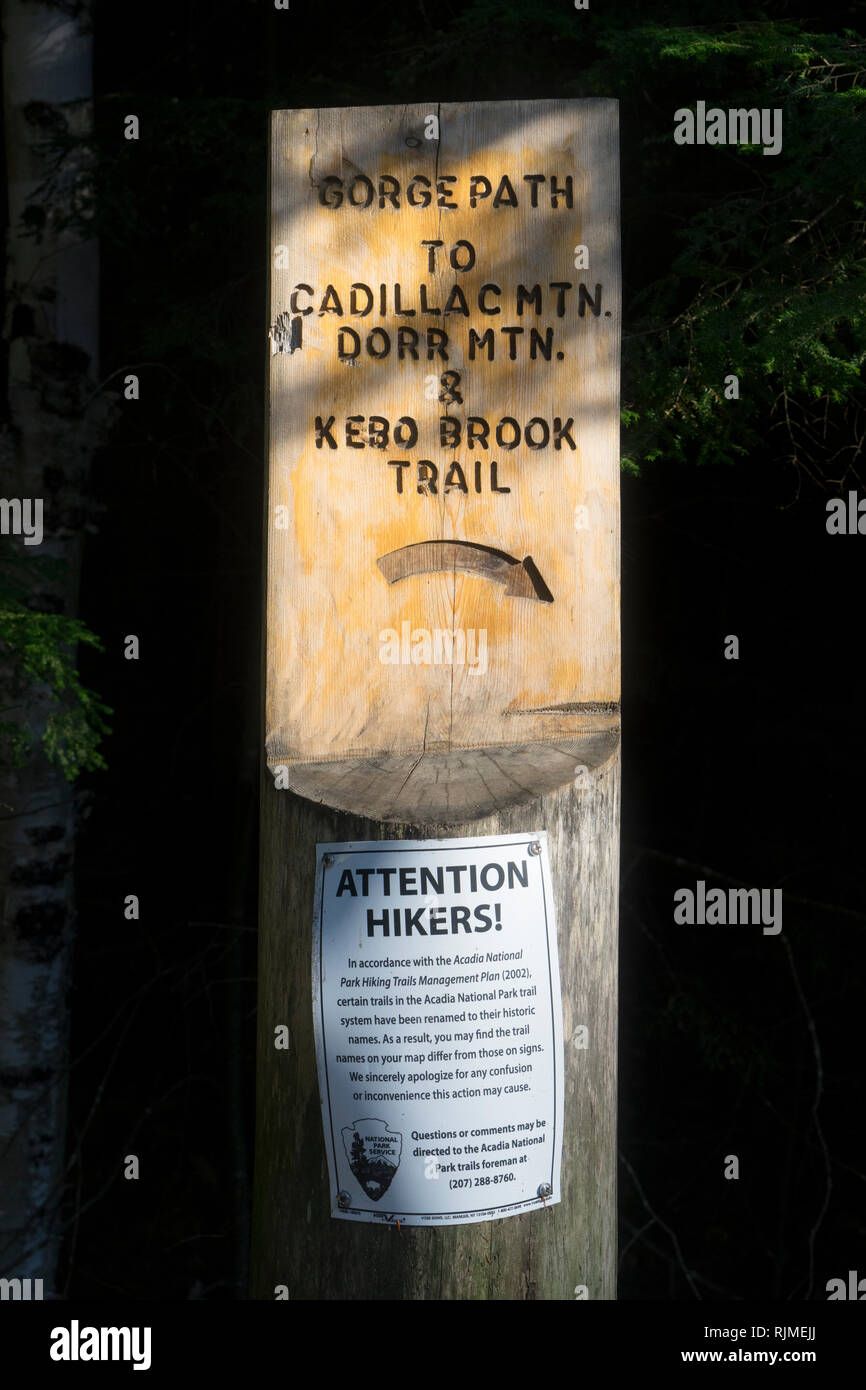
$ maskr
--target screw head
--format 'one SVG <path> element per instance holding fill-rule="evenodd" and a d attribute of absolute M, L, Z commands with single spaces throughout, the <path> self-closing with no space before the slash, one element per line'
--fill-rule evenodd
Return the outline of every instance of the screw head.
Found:
<path fill-rule="evenodd" d="M 326 853 L 323 857 L 323 866 L 330 867 L 334 862 L 334 855 Z"/>
<path fill-rule="evenodd" d="M 340 1190 L 337 1195 L 337 1205 L 342 1210 L 348 1209 L 351 1205 L 351 1197 L 349 1193 L 344 1190 Z"/>
<path fill-rule="evenodd" d="M 541 846 L 540 842 L 536 841 L 529 844 L 529 853 L 538 856 L 541 852 Z"/>
<path fill-rule="evenodd" d="M 548 1199 L 552 1194 L 552 1189 L 549 1183 L 541 1183 L 537 1190 L 537 1195 L 542 1199 Z"/>

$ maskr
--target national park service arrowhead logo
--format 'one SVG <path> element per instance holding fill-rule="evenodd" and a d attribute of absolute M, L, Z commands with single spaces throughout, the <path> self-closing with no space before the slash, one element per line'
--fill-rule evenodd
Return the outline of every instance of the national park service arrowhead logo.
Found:
<path fill-rule="evenodd" d="M 343 1143 L 351 1171 L 366 1194 L 372 1201 L 378 1201 L 388 1190 L 399 1166 L 402 1147 L 402 1136 L 400 1132 L 391 1131 L 384 1120 L 363 1118 L 342 1129 Z"/>

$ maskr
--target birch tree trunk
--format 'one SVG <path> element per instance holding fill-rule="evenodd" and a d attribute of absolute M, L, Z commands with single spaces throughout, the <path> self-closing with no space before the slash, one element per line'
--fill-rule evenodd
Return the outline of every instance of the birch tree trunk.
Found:
<path fill-rule="evenodd" d="M 76 614 L 87 475 L 93 451 L 106 426 L 106 405 L 99 399 L 84 408 L 95 388 L 98 331 L 97 245 L 78 230 L 63 225 L 87 191 L 88 161 L 75 151 L 48 156 L 45 141 L 90 132 L 92 121 L 92 47 L 89 3 L 61 8 L 25 0 L 0 0 L 3 35 L 4 113 L 8 189 L 6 338 L 9 344 L 7 419 L 0 435 L 0 491 L 5 499 L 43 499 L 43 541 L 26 547 L 22 536 L 0 535 L 0 545 L 29 558 L 48 555 L 65 562 L 59 578 L 40 581 L 32 601 L 39 611 Z M 0 1276 L 43 1279 L 44 1297 L 52 1297 L 61 1238 L 60 1215 L 64 1184 L 68 1058 L 68 990 L 74 921 L 73 872 L 75 821 L 74 791 L 37 742 L 24 769 L 0 773 L 0 1204 Z M 38 739 L 51 700 L 45 688 L 21 687 L 6 670 L 0 674 L 0 704 L 28 724 Z"/>

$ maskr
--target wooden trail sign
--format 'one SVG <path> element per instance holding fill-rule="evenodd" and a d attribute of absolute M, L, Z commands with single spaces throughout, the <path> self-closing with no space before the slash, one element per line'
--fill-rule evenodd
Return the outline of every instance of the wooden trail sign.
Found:
<path fill-rule="evenodd" d="M 615 1297 L 617 899 L 619 802 L 618 357 L 619 343 L 618 157 L 615 101 L 431 105 L 274 113 L 271 137 L 271 247 L 266 752 L 271 773 L 262 783 L 256 1163 L 250 1294 L 261 1299 L 607 1299 Z M 416 851 L 420 841 L 466 842 L 466 863 L 479 836 L 536 838 L 544 830 L 549 848 L 552 920 L 556 921 L 563 1063 L 556 1087 L 563 1106 L 560 1200 L 512 1218 L 393 1228 L 331 1216 L 348 1210 L 324 1147 L 311 999 L 317 846 Z M 369 1110 L 364 1104 L 336 1121 L 333 1162 L 376 1139 L 393 1159 L 416 1119 Z M 396 926 L 383 899 L 366 927 Z M 345 1080 L 350 1065 L 342 1050 L 329 1061 Z M 459 924 L 436 944 L 465 942 Z M 438 1126 L 432 1110 L 419 1135 Z"/>
<path fill-rule="evenodd" d="M 271 132 L 271 247 L 266 749 L 269 769 L 302 796 L 385 822 L 477 818 L 569 784 L 577 766 L 596 768 L 615 752 L 619 726 L 619 352 L 620 318 L 617 103 L 609 100 L 504 102 L 275 112 Z"/>

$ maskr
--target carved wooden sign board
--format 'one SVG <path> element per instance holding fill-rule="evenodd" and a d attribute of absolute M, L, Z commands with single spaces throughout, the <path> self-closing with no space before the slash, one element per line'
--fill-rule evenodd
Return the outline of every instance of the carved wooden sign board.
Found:
<path fill-rule="evenodd" d="M 470 819 L 550 790 L 609 758 L 619 728 L 619 206 L 617 102 L 579 99 L 284 111 L 272 114 L 266 751 L 271 771 L 303 796 L 380 819 L 415 822 Z"/>

